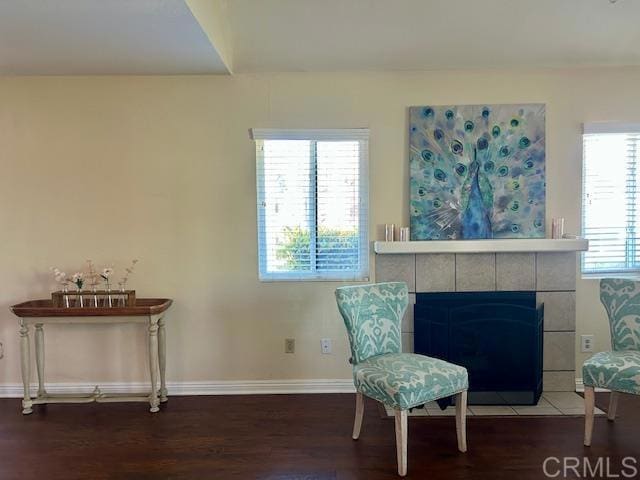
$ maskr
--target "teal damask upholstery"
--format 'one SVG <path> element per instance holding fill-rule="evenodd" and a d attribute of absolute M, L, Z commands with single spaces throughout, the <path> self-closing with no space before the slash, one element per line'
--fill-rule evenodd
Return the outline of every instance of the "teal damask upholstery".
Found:
<path fill-rule="evenodd" d="M 348 333 L 352 355 L 354 382 L 358 391 L 391 407 L 403 410 L 424 404 L 430 401 L 460 393 L 468 388 L 468 376 L 465 368 L 440 360 L 416 354 L 401 353 L 401 321 L 408 304 L 408 290 L 406 284 L 399 282 L 390 282 L 363 286 L 341 287 L 336 290 L 336 299 Z"/>
<path fill-rule="evenodd" d="M 465 368 L 437 359 L 415 354 L 405 353 L 392 353 L 372 357 L 354 366 L 353 372 L 356 389 L 365 395 L 381 402 L 391 407 L 403 410 L 415 407 L 443 397 L 451 396 L 468 388 L 468 376 Z"/>
<path fill-rule="evenodd" d="M 613 352 L 598 352 L 583 364 L 583 379 L 585 386 L 605 388 L 613 391 L 636 394 L 640 394 L 640 282 L 622 279 L 602 279 L 600 283 L 600 297 L 609 317 Z"/>
<path fill-rule="evenodd" d="M 640 282 L 622 279 L 602 279 L 600 283 L 600 298 L 608 314 L 610 324 L 613 351 L 630 350 L 640 351 Z"/>
<path fill-rule="evenodd" d="M 601 352 L 596 354 L 586 361 L 583 366 L 583 380 L 585 385 L 607 389 L 619 392 L 635 394 L 640 394 L 640 351 L 629 351 L 607 352 Z"/>
<path fill-rule="evenodd" d="M 408 289 L 406 284 L 399 282 L 391 282 L 378 284 L 338 288 L 335 293 L 339 310 L 344 320 L 350 343 L 353 365 L 357 364 L 366 359 L 373 356 L 388 353 L 401 353 L 401 321 L 408 305 Z"/>

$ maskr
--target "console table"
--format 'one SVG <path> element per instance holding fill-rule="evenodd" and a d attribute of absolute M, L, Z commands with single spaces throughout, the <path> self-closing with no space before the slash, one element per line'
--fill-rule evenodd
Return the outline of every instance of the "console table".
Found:
<path fill-rule="evenodd" d="M 136 299 L 135 306 L 110 307 L 56 307 L 51 300 L 32 300 L 12 306 L 11 310 L 19 319 L 21 344 L 21 369 L 24 391 L 22 406 L 22 414 L 31 414 L 33 405 L 52 403 L 74 403 L 130 401 L 149 401 L 150 411 L 154 413 L 159 411 L 159 403 L 168 401 L 165 376 L 166 366 L 165 344 L 166 340 L 164 315 L 172 303 L 171 299 L 143 299 Z M 44 372 L 44 325 L 49 324 L 101 324 L 140 323 L 148 326 L 149 363 L 151 378 L 151 394 L 105 394 L 97 387 L 90 395 L 62 395 L 48 394 L 45 389 Z M 30 392 L 30 348 L 29 335 L 31 325 L 35 326 L 35 345 L 38 386 L 36 398 L 32 398 Z M 160 378 L 160 391 L 157 390 L 158 374 Z"/>

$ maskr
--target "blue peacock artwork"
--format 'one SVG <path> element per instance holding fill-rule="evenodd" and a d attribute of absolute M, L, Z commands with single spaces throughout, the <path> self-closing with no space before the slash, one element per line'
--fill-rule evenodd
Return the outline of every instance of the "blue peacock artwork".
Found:
<path fill-rule="evenodd" d="M 424 106 L 410 108 L 410 220 L 412 240 L 481 239 L 500 238 L 536 238 L 545 236 L 545 106 L 541 104 L 509 105 Z"/>

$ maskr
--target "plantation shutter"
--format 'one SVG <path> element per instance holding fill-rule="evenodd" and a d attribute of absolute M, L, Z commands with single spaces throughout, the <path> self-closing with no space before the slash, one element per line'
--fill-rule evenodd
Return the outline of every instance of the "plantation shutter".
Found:
<path fill-rule="evenodd" d="M 597 123 L 584 125 L 583 146 L 583 190 L 582 235 L 589 240 L 589 250 L 582 255 L 582 273 L 600 275 L 634 273 L 640 270 L 639 242 L 640 212 L 637 188 L 640 171 L 638 164 L 640 160 L 640 124 Z"/>
<path fill-rule="evenodd" d="M 259 274 L 260 280 L 368 280 L 368 129 L 330 130 L 286 130 L 252 129 L 252 135 L 256 144 L 256 162 Z"/>

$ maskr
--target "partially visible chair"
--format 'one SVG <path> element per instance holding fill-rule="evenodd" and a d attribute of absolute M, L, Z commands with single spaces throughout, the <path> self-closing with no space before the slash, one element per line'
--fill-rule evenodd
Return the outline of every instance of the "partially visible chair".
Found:
<path fill-rule="evenodd" d="M 608 415 L 610 422 L 615 419 L 619 392 L 640 395 L 640 282 L 622 279 L 602 279 L 600 283 L 600 299 L 607 312 L 610 324 L 612 351 L 596 353 L 583 364 L 583 380 L 585 387 L 585 429 L 584 446 L 590 446 L 593 433 L 595 400 L 594 388 L 603 388 L 611 391 Z"/>
<path fill-rule="evenodd" d="M 409 409 L 445 397 L 456 395 L 456 421 L 458 448 L 461 452 L 466 452 L 466 413 L 468 378 L 466 368 L 440 360 L 420 355 L 401 352 L 401 321 L 408 304 L 408 291 L 406 283 L 390 282 L 370 285 L 343 287 L 336 289 L 337 304 L 346 326 L 351 349 L 354 381 L 356 389 L 356 410 L 353 434 L 354 441 L 359 437 L 364 411 L 364 396 L 374 399 L 393 409 L 395 413 L 395 425 L 398 472 L 401 477 L 407 474 L 407 413 Z"/>

